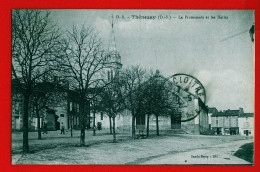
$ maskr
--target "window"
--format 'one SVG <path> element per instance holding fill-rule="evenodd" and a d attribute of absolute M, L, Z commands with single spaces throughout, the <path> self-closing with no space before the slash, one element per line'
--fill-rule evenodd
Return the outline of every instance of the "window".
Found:
<path fill-rule="evenodd" d="M 103 113 L 101 111 L 101 115 L 100 116 L 102 121 L 103 119 Z"/>
<path fill-rule="evenodd" d="M 64 117 L 64 114 L 60 114 L 60 117 Z"/>
<path fill-rule="evenodd" d="M 247 132 L 247 130 L 244 130 L 244 134 L 248 133 Z"/>
<path fill-rule="evenodd" d="M 248 133 L 251 134 L 251 130 L 248 130 Z"/>

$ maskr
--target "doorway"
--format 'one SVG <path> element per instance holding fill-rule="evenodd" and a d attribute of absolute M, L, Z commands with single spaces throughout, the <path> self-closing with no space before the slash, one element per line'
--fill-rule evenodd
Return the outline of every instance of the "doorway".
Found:
<path fill-rule="evenodd" d="M 136 129 L 145 129 L 145 115 L 143 114 L 141 114 L 137 116 L 136 119 Z"/>
<path fill-rule="evenodd" d="M 171 116 L 171 129 L 181 129 L 181 115 L 182 114 L 178 113 Z"/>
<path fill-rule="evenodd" d="M 247 137 L 249 134 L 248 130 L 244 130 L 244 133 Z"/>

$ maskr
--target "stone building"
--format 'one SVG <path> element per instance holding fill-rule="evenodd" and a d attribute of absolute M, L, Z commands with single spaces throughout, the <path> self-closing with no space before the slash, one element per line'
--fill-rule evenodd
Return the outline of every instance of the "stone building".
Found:
<path fill-rule="evenodd" d="M 23 125 L 23 100 L 22 95 L 17 95 L 12 97 L 12 131 L 22 131 Z M 58 126 L 57 121 L 58 117 L 55 113 L 55 110 L 47 108 L 43 108 L 45 109 L 40 110 L 39 115 L 40 113 L 40 129 L 45 121 L 46 125 L 47 124 L 48 131 L 49 130 L 56 130 Z M 36 113 L 33 109 L 33 107 L 30 107 L 29 109 L 28 122 L 28 127 L 29 131 L 36 131 L 38 127 L 38 119 L 36 115 Z"/>
<path fill-rule="evenodd" d="M 70 99 L 71 92 L 68 92 L 66 88 L 65 90 L 66 85 L 57 82 L 56 78 L 52 81 L 54 82 L 47 82 L 42 84 L 47 87 L 50 86 L 54 88 L 53 86 L 56 84 L 55 88 L 57 88 L 57 91 L 53 91 L 52 96 L 54 97 L 52 101 L 51 99 L 48 104 L 43 104 L 43 107 L 40 108 L 39 113 L 40 127 L 42 127 L 43 123 L 47 123 L 47 129 L 50 130 L 56 130 L 60 129 L 62 123 L 67 129 L 68 127 L 68 123 L 69 115 L 68 115 Z M 12 130 L 15 131 L 21 131 L 23 127 L 23 96 L 19 89 L 13 89 L 12 92 Z M 29 131 L 36 131 L 38 127 L 38 119 L 36 114 L 35 107 L 33 99 L 33 97 L 31 97 L 29 109 L 28 119 L 28 123 Z M 17 87 L 17 83 L 14 81 L 12 81 L 12 87 L 15 88 Z"/>
<path fill-rule="evenodd" d="M 203 102 L 199 99 L 194 99 L 188 103 L 190 104 L 186 107 L 178 108 L 180 110 L 174 114 L 170 115 L 165 115 L 159 116 L 158 120 L 159 124 L 159 130 L 167 130 L 167 132 L 180 133 L 201 134 L 205 134 L 209 131 L 208 118 L 208 109 Z M 130 110 L 126 110 L 120 114 L 116 116 L 115 126 L 118 131 L 131 132 L 132 126 L 132 118 Z M 136 118 L 136 131 L 146 132 L 147 122 L 147 115 L 143 114 Z M 106 114 L 100 113 L 96 113 L 95 118 L 96 125 L 98 123 L 102 123 L 102 128 L 108 129 L 110 126 L 109 118 Z M 191 112 L 196 113 L 194 109 L 201 109 L 193 118 L 186 121 L 181 121 L 181 116 L 188 111 Z M 156 119 L 155 115 L 151 115 L 149 119 L 149 130 L 156 130 Z M 90 117 L 93 117 L 92 113 Z"/>
<path fill-rule="evenodd" d="M 170 116 L 172 115 L 159 116 L 158 120 L 159 122 L 159 129 L 162 130 L 167 130 L 167 132 L 176 132 L 194 134 L 206 134 L 209 129 L 208 124 L 208 110 L 206 106 L 204 106 L 196 117 L 188 121 L 183 122 L 179 120 L 175 120 L 177 119 L 173 117 L 179 116 L 175 114 L 176 115 Z M 132 128 L 132 121 L 131 112 L 127 110 L 126 110 L 121 114 L 120 114 L 116 117 L 115 126 L 118 131 L 126 132 L 130 132 Z M 143 132 L 147 131 L 146 130 L 147 120 L 147 115 L 144 114 L 136 118 L 136 127 L 137 133 L 139 130 Z M 110 124 L 109 123 L 109 117 L 106 115 L 102 113 L 98 113 L 97 112 L 95 122 L 96 120 L 96 126 L 98 122 L 102 123 L 102 128 L 107 129 L 109 129 Z M 156 117 L 153 115 L 150 116 L 149 125 L 149 130 L 156 130 Z"/>
<path fill-rule="evenodd" d="M 12 131 L 22 131 L 23 125 L 23 110 L 24 112 L 23 105 L 23 95 L 19 92 L 12 92 L 11 102 L 11 106 L 12 110 L 11 111 L 11 115 Z M 32 108 L 33 107 L 29 107 L 28 122 L 28 127 L 29 131 L 35 131 L 37 128 L 37 118 L 35 113 Z M 42 126 L 43 122 L 43 116 L 45 116 L 46 115 L 43 109 L 40 112 L 40 127 Z M 12 83 L 13 85 L 15 84 L 13 83 Z"/>
<path fill-rule="evenodd" d="M 244 113 L 243 108 L 239 108 L 239 110 L 229 110 L 221 111 L 214 113 L 211 117 L 211 127 L 214 133 L 214 134 L 221 135 L 235 135 L 239 134 L 238 116 Z"/>

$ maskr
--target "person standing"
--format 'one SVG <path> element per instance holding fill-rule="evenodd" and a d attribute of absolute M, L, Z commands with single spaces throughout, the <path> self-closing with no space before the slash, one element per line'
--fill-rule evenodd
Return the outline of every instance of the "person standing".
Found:
<path fill-rule="evenodd" d="M 61 133 L 59 134 L 65 134 L 65 128 L 62 122 Z"/>

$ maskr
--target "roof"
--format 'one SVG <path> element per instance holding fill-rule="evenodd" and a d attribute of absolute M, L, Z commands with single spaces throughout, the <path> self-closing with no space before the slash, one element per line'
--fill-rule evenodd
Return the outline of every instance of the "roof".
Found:
<path fill-rule="evenodd" d="M 254 117 L 254 113 L 244 113 L 240 114 L 239 118 L 246 117 Z"/>
<path fill-rule="evenodd" d="M 227 110 L 225 111 L 221 111 L 213 114 L 212 117 L 225 116 L 239 116 L 239 110 Z"/>
<path fill-rule="evenodd" d="M 214 107 L 209 107 L 208 110 L 209 108 L 209 112 L 207 113 L 214 113 L 219 111 Z"/>

